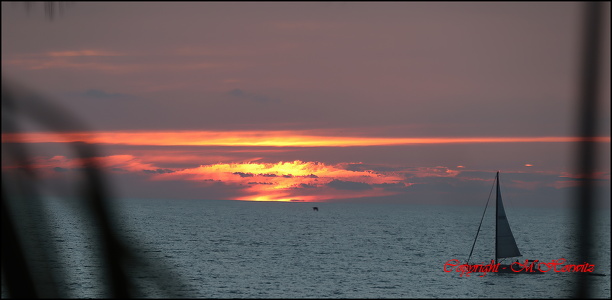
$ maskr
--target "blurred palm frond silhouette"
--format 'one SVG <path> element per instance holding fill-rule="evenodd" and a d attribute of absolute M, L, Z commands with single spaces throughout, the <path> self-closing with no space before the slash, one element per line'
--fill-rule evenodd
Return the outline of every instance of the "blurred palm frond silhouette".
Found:
<path fill-rule="evenodd" d="M 51 267 L 49 262 L 59 261 L 53 242 L 49 237 L 49 218 L 58 218 L 45 209 L 45 204 L 41 192 L 45 187 L 38 170 L 32 166 L 31 145 L 17 141 L 2 142 L 2 265 L 3 279 L 9 295 L 16 298 L 57 297 L 66 297 L 63 287 L 66 270 Z M 95 158 L 99 156 L 95 146 L 84 141 L 70 144 L 70 149 L 81 163 L 78 174 L 80 178 L 75 185 L 78 190 L 78 201 L 83 205 L 73 208 L 75 214 L 85 214 L 90 226 L 82 226 L 90 229 L 89 236 L 97 238 L 96 247 L 100 256 L 102 287 L 111 297 L 124 298 L 143 296 L 143 291 L 139 291 L 133 277 L 129 275 L 147 272 L 149 267 L 142 257 L 135 255 L 135 249 L 143 248 L 133 241 L 125 242 L 118 233 L 122 230 L 116 223 L 110 207 L 111 201 L 111 191 L 104 178 L 103 173 Z M 2 133 L 20 133 L 19 124 L 28 119 L 33 120 L 51 132 L 83 131 L 87 128 L 77 119 L 42 97 L 32 93 L 16 84 L 3 81 L 2 86 Z M 168 285 L 178 286 L 176 274 L 165 277 L 164 283 L 159 282 L 160 289 L 172 294 L 172 289 L 166 289 Z M 158 266 L 164 262 L 156 262 Z"/>

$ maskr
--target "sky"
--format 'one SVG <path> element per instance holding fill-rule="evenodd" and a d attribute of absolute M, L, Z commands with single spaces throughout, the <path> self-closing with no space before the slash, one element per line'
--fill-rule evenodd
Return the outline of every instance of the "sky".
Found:
<path fill-rule="evenodd" d="M 36 95 L 82 121 L 81 126 L 55 133 L 32 120 L 19 121 L 23 133 L 3 133 L 2 143 L 23 142 L 32 150 L 32 163 L 53 194 L 65 192 L 81 165 L 68 146 L 73 141 L 87 141 L 100 147 L 99 160 L 118 197 L 266 201 L 346 202 L 485 205 L 496 171 L 500 171 L 504 200 L 516 206 L 558 207 L 571 205 L 577 184 L 576 155 L 581 43 L 581 4 L 576 2 L 383 2 L 147 2 L 131 3 L 99 2 L 66 4 L 52 19 L 46 18 L 41 4 L 26 9 L 23 4 L 2 2 L 2 80 Z M 597 134 L 596 188 L 602 205 L 610 207 L 610 10 L 607 2 L 603 27 Z M 18 168 L 3 152 L 2 170 Z"/>

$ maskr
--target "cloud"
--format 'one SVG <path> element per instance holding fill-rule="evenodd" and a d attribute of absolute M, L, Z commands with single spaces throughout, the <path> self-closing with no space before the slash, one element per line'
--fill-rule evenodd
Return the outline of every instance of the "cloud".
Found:
<path fill-rule="evenodd" d="M 210 179 L 225 183 L 225 187 L 244 193 L 233 199 L 242 200 L 275 201 L 289 201 L 297 199 L 304 201 L 322 201 L 330 199 L 383 195 L 393 194 L 398 192 L 394 184 L 405 179 L 394 174 L 375 173 L 371 171 L 352 171 L 343 169 L 343 164 L 334 165 L 317 162 L 304 162 L 300 161 L 282 162 L 274 163 L 241 163 L 202 165 L 197 168 L 188 168 L 169 174 L 157 174 L 151 179 L 161 181 L 173 180 L 190 181 L 196 181 L 205 186 Z M 384 185 L 377 187 L 370 186 L 374 184 L 390 183 L 391 185 Z"/>
<path fill-rule="evenodd" d="M 244 97 L 245 95 L 245 93 L 240 89 L 234 89 L 227 93 L 235 97 Z"/>
<path fill-rule="evenodd" d="M 61 69 L 68 70 L 78 70 L 85 74 L 88 70 L 97 73 L 143 73 L 149 75 L 153 71 L 195 71 L 205 69 L 216 68 L 225 66 L 226 65 L 214 62 L 206 62 L 176 59 L 178 55 L 171 59 L 160 60 L 158 54 L 148 53 L 122 53 L 109 51 L 91 50 L 78 50 L 74 51 L 64 51 L 37 53 L 13 53 L 2 60 L 3 64 L 25 69 L 28 70 L 41 70 L 50 69 L 57 70 Z"/>
<path fill-rule="evenodd" d="M 156 174 L 160 174 L 171 173 L 175 172 L 175 171 L 168 169 L 160 169 L 152 170 L 146 169 L 141 171 L 145 172 L 143 173 Z"/>
<path fill-rule="evenodd" d="M 129 178 L 142 183 L 142 189 L 148 184 L 156 189 L 185 187 L 180 193 L 181 197 L 193 193 L 199 193 L 203 199 L 253 200 L 258 201 L 345 201 L 341 199 L 384 199 L 399 202 L 481 205 L 485 202 L 493 184 L 495 171 L 452 169 L 444 166 L 424 167 L 389 165 L 386 169 L 391 171 L 375 171 L 370 169 L 385 169 L 376 164 L 346 163 L 330 164 L 318 162 L 293 161 L 270 163 L 257 162 L 208 164 L 195 167 L 170 168 L 151 163 L 139 156 L 129 155 L 112 155 L 94 158 L 112 177 Z M 572 173 L 507 171 L 501 173 L 502 190 L 510 204 L 531 205 L 557 205 L 564 204 L 579 182 Z M 77 159 L 64 156 L 36 157 L 32 162 L 33 167 L 40 170 L 45 180 L 63 177 L 60 175 L 80 171 L 82 166 Z M 609 195 L 609 184 L 610 172 L 598 174 L 598 186 L 601 195 Z M 124 191 L 135 192 L 136 187 L 123 182 L 118 182 Z M 166 157 L 175 151 L 165 154 L 155 151 L 156 157 Z M 147 192 L 142 194 L 160 197 L 169 193 L 151 194 Z M 15 168 L 19 166 L 7 166 L 3 168 Z"/>
<path fill-rule="evenodd" d="M 395 183 L 388 183 L 372 184 L 373 187 L 380 188 L 391 191 L 398 191 L 405 192 L 407 187 L 411 186 L 411 184 L 409 184 L 401 182 L 397 182 Z"/>
<path fill-rule="evenodd" d="M 152 174 L 158 174 L 171 173 L 175 171 L 168 169 L 164 169 L 158 168 L 151 164 L 142 162 L 139 158 L 132 155 L 111 155 L 91 158 L 101 169 L 113 172 L 141 172 Z M 83 161 L 79 159 L 66 157 L 66 156 L 57 155 L 52 157 L 36 157 L 31 162 L 31 167 L 43 171 L 47 170 L 56 173 L 61 173 L 69 171 L 81 171 L 83 167 Z"/>
<path fill-rule="evenodd" d="M 255 175 L 252 173 L 236 172 L 235 172 L 232 174 L 238 175 L 243 178 L 246 177 L 252 177 Z"/>
<path fill-rule="evenodd" d="M 344 190 L 357 190 L 359 191 L 364 190 L 368 190 L 372 189 L 372 186 L 366 183 L 350 181 L 343 181 L 335 179 L 333 180 L 326 185 L 335 189 Z"/>
<path fill-rule="evenodd" d="M 259 176 L 268 177 L 276 177 L 279 175 L 273 174 L 265 173 L 267 174 L 259 174 Z"/>
<path fill-rule="evenodd" d="M 94 89 L 89 89 L 83 94 L 87 97 L 102 99 L 119 98 L 128 97 L 128 95 L 117 93 L 109 93 L 102 90 Z"/>
<path fill-rule="evenodd" d="M 394 167 L 390 166 L 376 165 L 372 164 L 354 163 L 348 163 L 350 164 L 346 164 L 344 168 L 347 170 L 354 171 L 364 171 L 368 170 L 382 172 L 388 172 L 399 171 L 403 169 L 401 168 L 396 166 Z"/>
<path fill-rule="evenodd" d="M 300 183 L 299 186 L 299 188 L 316 188 L 318 187 L 314 184 Z"/>
<path fill-rule="evenodd" d="M 59 173 L 62 172 L 66 172 L 70 169 L 59 167 L 54 167 L 53 169 L 54 171 Z"/>
<path fill-rule="evenodd" d="M 107 51 L 89 49 L 87 50 L 69 51 L 65 51 L 49 52 L 44 54 L 44 55 L 52 57 L 70 57 L 93 56 L 121 56 L 125 55 L 117 52 Z"/>

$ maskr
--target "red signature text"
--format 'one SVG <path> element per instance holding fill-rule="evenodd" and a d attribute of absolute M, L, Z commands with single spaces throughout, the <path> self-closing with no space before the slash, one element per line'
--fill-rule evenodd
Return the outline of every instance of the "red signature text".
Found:
<path fill-rule="evenodd" d="M 454 259 L 450 259 L 452 260 L 447 261 L 444 267 L 444 272 L 460 272 L 460 277 L 463 277 L 464 274 L 467 277 L 471 276 L 468 274 L 475 272 L 481 272 L 485 274 L 479 276 L 481 277 L 485 276 L 489 272 L 497 272 L 500 265 L 498 262 L 496 265 L 492 259 L 490 263 L 485 265 L 484 263 L 478 264 L 461 264 L 460 260 Z"/>
<path fill-rule="evenodd" d="M 586 263 L 576 265 L 574 264 L 565 264 L 567 259 L 561 258 L 552 261 L 548 263 L 537 260 L 526 260 L 522 263 L 518 261 L 514 262 L 509 265 L 502 265 L 491 260 L 491 262 L 487 264 L 483 263 L 479 264 L 462 264 L 459 260 L 455 259 L 448 260 L 444 265 L 444 272 L 456 272 L 460 273 L 460 277 L 464 276 L 469 277 L 471 273 L 483 273 L 480 277 L 484 276 L 490 272 L 499 272 L 500 268 L 505 270 L 508 269 L 515 273 L 531 273 L 535 272 L 544 273 L 551 271 L 556 272 L 593 272 L 595 265 Z"/>
<path fill-rule="evenodd" d="M 555 272 L 593 272 L 595 265 L 584 262 L 583 264 L 575 265 L 569 264 L 563 265 L 566 261 L 566 259 L 562 258 L 557 260 L 553 260 L 549 263 L 539 262 L 538 265 L 538 269 L 542 272 L 547 272 L 552 270 Z"/>

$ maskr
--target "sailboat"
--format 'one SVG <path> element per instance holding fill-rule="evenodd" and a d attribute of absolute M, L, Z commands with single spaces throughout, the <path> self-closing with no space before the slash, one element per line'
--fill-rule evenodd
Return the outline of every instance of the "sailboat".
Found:
<path fill-rule="evenodd" d="M 522 255 L 519 250 L 515 239 L 509 224 L 503 205 L 500 187 L 499 176 L 499 171 L 498 171 L 495 178 L 496 190 L 496 210 L 495 243 L 495 256 L 494 263 L 499 266 L 496 268 L 497 272 L 502 273 L 529 274 L 542 274 L 537 265 L 538 260 L 526 260 L 520 263 L 517 259 L 515 263 L 507 264 L 501 264 L 505 258 L 520 257 Z M 475 245 L 489 201 L 487 201 L 483 214 L 467 263 L 469 266 L 469 261 L 472 255 Z"/>

